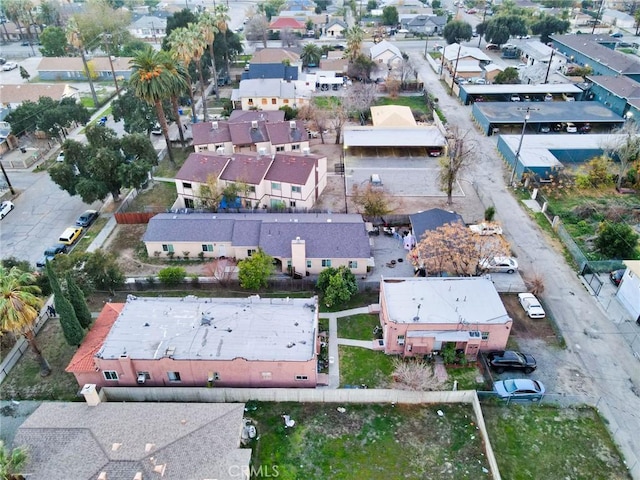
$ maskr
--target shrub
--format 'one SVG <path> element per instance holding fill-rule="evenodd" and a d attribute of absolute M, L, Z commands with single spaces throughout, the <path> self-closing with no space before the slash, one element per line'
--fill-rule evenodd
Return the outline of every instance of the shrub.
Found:
<path fill-rule="evenodd" d="M 492 222 L 493 221 L 495 216 L 496 210 L 494 206 L 490 206 L 485 209 L 484 216 L 484 220 L 488 222 Z"/>
<path fill-rule="evenodd" d="M 598 231 L 598 236 L 595 241 L 595 245 L 598 251 L 608 258 L 617 259 L 632 259 L 636 257 L 639 236 L 627 223 L 603 223 L 600 224 Z"/>
<path fill-rule="evenodd" d="M 167 267 L 159 271 L 158 275 L 160 282 L 166 285 L 176 285 L 182 282 L 186 276 L 186 272 L 184 268 L 180 267 Z"/>

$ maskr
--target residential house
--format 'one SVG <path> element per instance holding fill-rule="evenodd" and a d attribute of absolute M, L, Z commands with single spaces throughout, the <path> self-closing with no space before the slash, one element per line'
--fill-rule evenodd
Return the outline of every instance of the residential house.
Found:
<path fill-rule="evenodd" d="M 512 322 L 489 276 L 473 277 L 382 278 L 380 286 L 380 323 L 383 335 L 384 353 L 419 357 L 443 350 L 447 344 L 453 344 L 456 350 L 462 350 L 468 359 L 475 360 L 480 351 L 505 350 L 512 326 Z"/>
<path fill-rule="evenodd" d="M 228 121 L 221 120 L 209 122 L 202 122 L 192 125 L 193 145 L 196 152 L 214 152 L 227 155 L 234 153 L 253 152 L 262 152 L 262 154 L 293 151 L 307 151 L 309 147 L 309 138 L 303 122 L 298 120 L 287 121 L 270 121 L 266 113 L 273 113 L 277 111 L 246 111 L 253 114 L 244 118 L 256 118 L 251 120 L 241 121 L 229 119 Z"/>
<path fill-rule="evenodd" d="M 81 389 L 89 403 L 73 402 L 44 402 L 20 425 L 12 444 L 26 448 L 28 453 L 24 471 L 30 480 L 73 480 L 152 479 L 174 480 L 215 478 L 221 480 L 249 480 L 251 448 L 241 448 L 240 442 L 245 405 L 241 403 L 187 403 L 101 402 L 94 384 Z"/>
<path fill-rule="evenodd" d="M 623 262 L 626 267 L 624 275 L 617 290 L 616 295 L 622 304 L 629 313 L 633 319 L 640 320 L 640 261 L 636 260 L 627 260 Z"/>
<path fill-rule="evenodd" d="M 492 63 L 490 64 L 484 66 L 485 80 L 489 83 L 493 83 L 497 75 L 504 71 L 505 67 Z"/>
<path fill-rule="evenodd" d="M 474 65 L 480 67 L 491 63 L 491 58 L 485 54 L 482 50 L 474 47 L 467 47 L 454 43 L 444 47 L 442 51 L 443 53 L 442 61 L 445 68 L 452 73 L 457 70 L 459 70 L 462 62 L 462 65 L 466 65 L 465 69 L 468 70 Z M 456 64 L 458 65 L 458 69 L 456 69 Z"/>
<path fill-rule="evenodd" d="M 590 85 L 587 98 L 593 99 L 603 104 L 615 113 L 624 117 L 630 114 L 631 118 L 640 118 L 640 83 L 625 76 L 620 76 L 590 75 L 585 78 Z"/>
<path fill-rule="evenodd" d="M 464 223 L 462 216 L 452 211 L 446 211 L 438 208 L 435 208 L 409 215 L 409 218 L 411 225 L 412 234 L 419 242 L 427 232 L 433 231 L 442 226 L 454 223 Z"/>
<path fill-rule="evenodd" d="M 161 298 L 129 296 L 126 303 L 116 306 L 121 311 L 108 329 L 102 324 L 111 322 L 112 317 L 110 304 L 105 305 L 103 312 L 107 311 L 108 320 L 102 320 L 102 312 L 95 324 L 104 334 L 96 351 L 94 342 L 86 347 L 82 344 L 65 370 L 75 375 L 79 385 L 94 384 L 98 387 L 110 386 L 201 387 L 301 387 L 312 388 L 317 385 L 317 350 L 318 307 L 317 298 L 261 298 L 257 295 L 247 298 L 204 298 L 191 295 L 183 298 Z M 245 244 L 256 235 L 260 222 L 246 221 L 234 226 L 243 230 L 235 232 L 236 240 Z M 229 227 L 234 228 L 233 222 L 225 226 L 224 222 L 218 226 L 225 230 Z"/>
<path fill-rule="evenodd" d="M 83 63 L 81 57 L 43 57 L 40 61 L 37 68 L 38 75 L 41 81 L 52 81 L 71 80 L 84 81 L 87 79 Z M 133 59 L 129 57 L 112 57 L 110 62 L 109 57 L 93 57 L 88 60 L 89 67 L 93 73 L 97 76 L 94 80 L 100 80 L 113 81 L 113 72 L 117 78 L 129 79 L 132 72 L 132 68 L 129 62 Z M 111 65 L 113 65 L 113 71 L 112 73 Z"/>
<path fill-rule="evenodd" d="M 417 125 L 410 107 L 397 105 L 385 105 L 383 106 L 374 106 L 370 107 L 372 122 L 375 127 L 416 127 Z"/>
<path fill-rule="evenodd" d="M 129 31 L 133 37 L 144 40 L 156 42 L 160 41 L 166 36 L 167 18 L 156 16 L 144 15 L 134 21 L 129 27 Z"/>
<path fill-rule="evenodd" d="M 316 3 L 312 0 L 287 0 L 283 6 L 283 10 L 300 11 L 313 11 L 316 7 Z"/>
<path fill-rule="evenodd" d="M 332 38 L 344 38 L 345 32 L 348 28 L 348 26 L 343 20 L 339 19 L 333 19 L 326 25 L 325 30 L 325 36 Z"/>
<path fill-rule="evenodd" d="M 10 42 L 17 41 L 21 40 L 26 33 L 21 29 L 18 28 L 15 23 L 8 21 L 1 23 L 0 32 L 0 37 L 3 42 Z"/>
<path fill-rule="evenodd" d="M 421 14 L 419 15 L 408 15 L 403 17 L 400 22 L 403 30 L 404 29 L 414 34 L 425 35 L 432 35 L 441 34 L 447 22 L 447 17 L 434 15 L 427 15 Z"/>
<path fill-rule="evenodd" d="M 403 61 L 402 53 L 396 46 L 385 40 L 384 40 L 370 47 L 370 59 L 375 63 L 377 67 L 371 74 L 371 79 L 380 78 L 387 78 L 390 72 L 401 65 Z"/>
<path fill-rule="evenodd" d="M 291 17 L 285 17 L 279 16 L 274 18 L 273 18 L 268 28 L 271 32 L 293 31 L 301 34 L 306 32 L 306 27 L 304 22 L 300 21 L 295 18 Z"/>
<path fill-rule="evenodd" d="M 277 208 L 281 207 L 301 209 L 311 209 L 326 186 L 326 158 L 306 153 L 279 153 L 272 155 L 255 154 L 251 155 L 235 154 L 230 156 L 204 152 L 191 154 L 176 175 L 176 185 L 178 197 L 176 204 L 176 208 L 195 208 L 206 204 L 202 197 L 202 188 L 211 178 L 215 178 L 221 188 L 231 184 L 243 185 L 236 201 L 229 205 L 227 199 L 222 207 L 265 208 Z"/>
<path fill-rule="evenodd" d="M 284 63 L 265 63 L 267 64 L 251 62 L 248 68 L 241 74 L 241 80 L 254 79 L 261 79 L 272 78 L 286 80 L 293 80 L 297 82 L 301 67 L 300 65 L 288 65 Z"/>
<path fill-rule="evenodd" d="M 605 8 L 602 13 L 602 22 L 609 24 L 618 28 L 619 29 L 635 29 L 636 22 L 633 16 L 623 11 L 619 11 L 614 9 Z"/>
<path fill-rule="evenodd" d="M 238 89 L 233 90 L 231 99 L 237 107 L 243 110 L 278 110 L 285 105 L 294 108 L 298 108 L 308 103 L 315 86 L 305 81 L 287 81 L 280 79 L 269 79 L 250 79 L 241 81 Z"/>
<path fill-rule="evenodd" d="M 346 214 L 305 214 L 295 213 L 277 214 L 255 213 L 227 214 L 223 213 L 209 214 L 159 214 L 150 219 L 143 241 L 150 256 L 160 255 L 167 256 L 170 252 L 187 253 L 195 258 L 202 251 L 205 258 L 216 258 L 225 257 L 240 260 L 248 257 L 259 247 L 275 259 L 278 271 L 285 273 L 293 271 L 301 275 L 317 275 L 327 267 L 348 267 L 356 275 L 365 275 L 371 259 L 371 248 L 363 219 L 360 215 Z"/>
<path fill-rule="evenodd" d="M 40 97 L 47 97 L 56 101 L 60 101 L 65 98 L 73 98 L 79 101 L 79 93 L 78 89 L 68 84 L 45 84 L 37 83 L 7 84 L 0 84 L 0 100 L 1 104 L 12 109 L 19 107 L 24 101 L 38 102 Z"/>

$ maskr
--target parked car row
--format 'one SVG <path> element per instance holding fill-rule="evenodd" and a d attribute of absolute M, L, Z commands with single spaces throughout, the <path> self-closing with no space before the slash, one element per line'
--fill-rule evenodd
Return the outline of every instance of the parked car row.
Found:
<path fill-rule="evenodd" d="M 493 385 L 493 393 L 500 398 L 504 400 L 525 400 L 540 401 L 546 392 L 546 389 L 543 383 L 537 380 L 526 378 L 516 378 L 495 381 Z M 536 359 L 533 356 L 516 351 L 510 350 L 505 351 L 498 351 L 489 353 L 486 357 L 488 366 L 497 373 L 500 374 L 506 371 L 515 371 L 529 374 L 535 371 L 537 367 Z"/>
<path fill-rule="evenodd" d="M 36 263 L 36 267 L 40 269 L 45 267 L 47 261 L 53 261 L 57 255 L 68 253 L 69 249 L 77 242 L 84 231 L 93 224 L 100 214 L 95 210 L 87 210 L 78 217 L 74 226 L 68 227 L 60 236 L 57 243 L 45 250 L 42 257 Z"/>
<path fill-rule="evenodd" d="M 589 123 L 576 124 L 572 122 L 565 122 L 567 123 L 544 124 L 540 124 L 539 131 L 541 133 L 549 133 L 552 131 L 557 133 L 560 132 L 565 131 L 568 133 L 580 133 L 585 134 L 591 132 L 592 128 L 591 124 Z"/>

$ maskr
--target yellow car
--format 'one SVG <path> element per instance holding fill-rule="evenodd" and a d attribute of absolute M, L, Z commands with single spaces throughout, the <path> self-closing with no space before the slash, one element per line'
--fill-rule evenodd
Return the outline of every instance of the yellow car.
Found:
<path fill-rule="evenodd" d="M 68 245 L 72 245 L 78 239 L 82 232 L 82 227 L 68 227 L 59 238 L 58 241 L 63 244 Z"/>

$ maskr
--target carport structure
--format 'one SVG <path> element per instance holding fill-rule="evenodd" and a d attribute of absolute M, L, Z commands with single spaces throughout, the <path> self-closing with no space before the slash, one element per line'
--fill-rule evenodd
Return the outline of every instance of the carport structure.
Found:
<path fill-rule="evenodd" d="M 398 127 L 354 126 L 346 126 L 343 133 L 343 146 L 345 156 L 360 157 L 364 156 L 387 157 L 424 157 L 429 156 L 429 151 L 437 149 L 444 153 L 447 143 L 445 138 L 438 127 L 434 126 Z"/>
<path fill-rule="evenodd" d="M 542 125 L 560 125 L 570 122 L 578 124 L 590 123 L 594 132 L 608 132 L 612 129 L 624 125 L 625 119 L 610 110 L 598 102 L 588 101 L 582 101 L 564 102 L 483 102 L 474 104 L 472 110 L 472 116 L 483 132 L 488 136 L 497 133 L 503 133 L 514 134 L 522 132 L 528 110 L 529 117 L 526 121 L 526 128 L 525 133 L 538 133 Z"/>
<path fill-rule="evenodd" d="M 576 85 L 571 83 L 564 84 L 504 84 L 476 85 L 472 84 L 460 85 L 460 90 L 459 95 L 463 103 L 467 105 L 481 100 L 487 102 L 500 102 L 509 101 L 512 94 L 517 94 L 523 99 L 529 96 L 532 102 L 543 101 L 545 94 L 551 94 L 556 100 L 562 100 L 564 94 L 573 96 L 576 100 L 580 100 L 584 93 L 583 89 Z"/>

